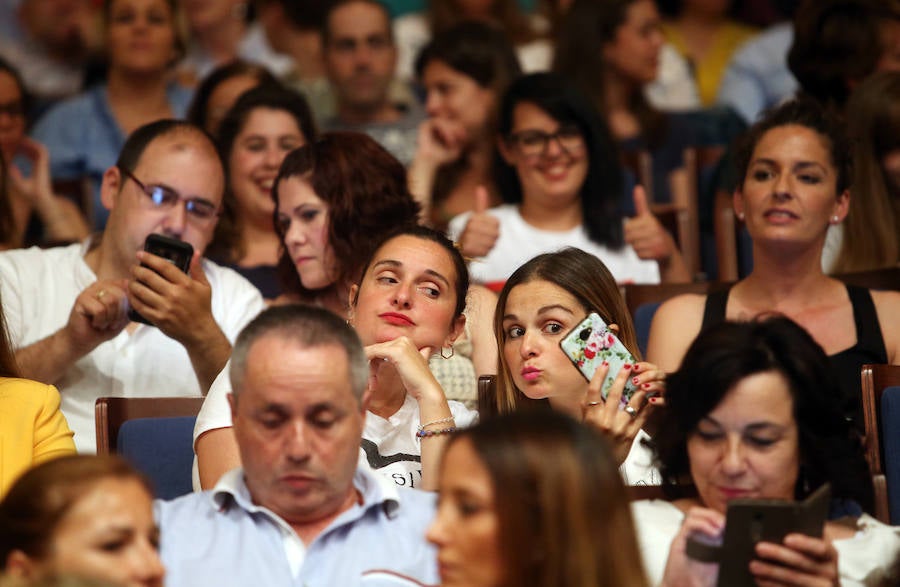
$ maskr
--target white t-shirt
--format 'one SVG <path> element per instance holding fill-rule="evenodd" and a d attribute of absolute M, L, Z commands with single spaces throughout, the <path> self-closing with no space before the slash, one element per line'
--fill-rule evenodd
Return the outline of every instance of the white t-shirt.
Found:
<path fill-rule="evenodd" d="M 400 486 L 418 488 L 421 483 L 420 441 L 415 435 L 420 424 L 418 405 L 414 398 L 408 395 L 398 411 L 387 419 L 367 411 L 360 451 L 360 465 L 366 463 L 375 471 Z M 193 436 L 195 448 L 197 439 L 208 430 L 232 427 L 232 418 L 227 396 L 232 390 L 229 375 L 230 361 L 213 383 L 206 397 L 196 422 Z M 448 401 L 457 428 L 470 427 L 477 419 L 477 412 L 467 408 L 460 402 Z M 198 490 L 200 486 L 195 457 L 194 466 L 194 488 Z"/>
<path fill-rule="evenodd" d="M 132 334 L 124 330 L 114 338 L 99 345 L 90 353 L 76 362 L 55 384 L 60 391 L 62 411 L 75 434 L 74 439 L 79 452 L 92 453 L 96 451 L 94 404 L 98 397 L 140 397 L 201 396 L 201 389 L 186 349 L 155 327 L 139 324 Z M 98 279 L 82 258 L 88 249 L 89 239 L 82 243 L 43 250 L 36 247 L 0 253 L 0 289 L 2 304 L 13 346 L 19 349 L 45 338 L 65 326 L 77 295 Z M 212 289 L 211 312 L 227 338 L 233 342 L 240 330 L 263 309 L 264 303 L 257 289 L 234 271 L 204 260 L 203 268 Z"/>
<path fill-rule="evenodd" d="M 854 537 L 833 541 L 834 546 L 838 553 L 838 567 L 841 587 L 849 587 L 882 585 L 887 573 L 900 554 L 900 528 L 886 525 L 864 514 L 858 521 L 858 529 Z M 657 585 L 661 583 L 672 542 L 679 531 L 685 514 L 670 502 L 659 500 L 643 500 L 631 503 L 632 513 L 645 569 L 650 585 Z"/>
<path fill-rule="evenodd" d="M 487 211 L 500 220 L 500 234 L 492 250 L 484 257 L 472 261 L 469 266 L 470 274 L 473 280 L 480 283 L 504 282 L 518 267 L 539 254 L 554 252 L 566 247 L 576 247 L 596 256 L 604 263 L 618 283 L 660 283 L 659 265 L 654 261 L 640 259 L 632 247 L 627 244 L 617 251 L 591 241 L 582 225 L 566 231 L 549 231 L 536 228 L 525 221 L 521 216 L 517 204 L 504 204 Z M 450 223 L 448 231 L 451 239 L 457 241 L 472 213 L 468 212 L 455 217 Z"/>

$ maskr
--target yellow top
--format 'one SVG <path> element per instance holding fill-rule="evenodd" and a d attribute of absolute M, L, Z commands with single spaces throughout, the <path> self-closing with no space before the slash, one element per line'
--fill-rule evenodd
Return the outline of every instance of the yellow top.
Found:
<path fill-rule="evenodd" d="M 686 42 L 680 30 L 671 23 L 664 23 L 663 30 L 667 40 L 689 62 L 696 82 L 701 103 L 705 106 L 714 105 L 721 80 L 731 57 L 737 48 L 757 33 L 756 29 L 731 21 L 726 21 L 718 30 L 710 48 L 702 62 L 698 63 L 693 62 L 688 55 Z"/>
<path fill-rule="evenodd" d="M 19 475 L 33 465 L 76 452 L 72 433 L 60 408 L 60 395 L 55 387 L 26 379 L 0 378 L 0 497 L 2 497 Z"/>

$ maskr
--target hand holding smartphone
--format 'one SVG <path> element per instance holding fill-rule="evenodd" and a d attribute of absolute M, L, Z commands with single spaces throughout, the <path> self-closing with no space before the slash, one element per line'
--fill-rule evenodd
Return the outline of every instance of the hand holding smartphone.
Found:
<path fill-rule="evenodd" d="M 590 382 L 599 365 L 605 360 L 609 365 L 609 370 L 601 386 L 601 394 L 604 399 L 609 395 L 609 390 L 623 365 L 635 363 L 635 359 L 598 314 L 592 312 L 560 341 L 560 346 L 563 352 L 586 379 Z M 627 403 L 637 389 L 630 378 L 626 383 L 621 402 Z"/>
<path fill-rule="evenodd" d="M 149 234 L 145 241 L 144 251 L 148 252 L 164 259 L 176 266 L 184 273 L 188 273 L 193 255 L 193 249 L 192 245 L 186 242 L 157 234 Z M 129 310 L 129 319 L 133 321 L 139 322 L 150 325 L 154 325 L 133 308 Z M 141 265 L 147 268 L 147 265 L 143 264 Z"/>
<path fill-rule="evenodd" d="M 722 587 L 756 587 L 756 580 L 749 570 L 749 563 L 757 557 L 755 549 L 758 542 L 781 543 L 789 533 L 798 533 L 817 538 L 822 538 L 830 504 L 831 492 L 830 485 L 826 483 L 801 503 L 781 500 L 747 499 L 732 500 L 728 505 L 722 546 L 711 546 L 696 539 L 688 539 L 686 551 L 687 557 L 704 562 L 719 562 L 719 572 L 717 586 Z"/>

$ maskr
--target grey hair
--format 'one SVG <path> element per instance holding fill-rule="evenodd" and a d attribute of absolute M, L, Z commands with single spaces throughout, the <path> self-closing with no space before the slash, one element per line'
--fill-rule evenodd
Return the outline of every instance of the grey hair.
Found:
<path fill-rule="evenodd" d="M 307 305 L 293 304 L 271 307 L 263 311 L 246 326 L 239 335 L 233 347 L 229 374 L 234 397 L 237 398 L 243 385 L 247 366 L 247 358 L 254 343 L 266 336 L 276 336 L 287 342 L 294 342 L 305 348 L 314 348 L 331 345 L 340 346 L 347 354 L 350 381 L 353 394 L 360 402 L 367 386 L 369 373 L 368 364 L 362 344 L 355 331 L 342 319 L 328 310 Z"/>

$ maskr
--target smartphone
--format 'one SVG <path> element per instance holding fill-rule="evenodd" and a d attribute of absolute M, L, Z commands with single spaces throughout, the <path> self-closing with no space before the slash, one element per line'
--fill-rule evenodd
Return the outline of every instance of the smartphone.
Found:
<path fill-rule="evenodd" d="M 560 346 L 563 352 L 589 382 L 597 369 L 604 360 L 609 363 L 609 370 L 601 386 L 602 398 L 608 397 L 610 387 L 624 364 L 634 365 L 635 359 L 597 313 L 591 313 L 560 341 Z M 622 398 L 622 404 L 627 403 L 637 389 L 630 377 L 626 383 Z"/>
<path fill-rule="evenodd" d="M 193 256 L 193 249 L 192 245 L 186 242 L 157 234 L 149 234 L 145 241 L 144 251 L 151 253 L 164 259 L 181 269 L 183 273 L 188 273 L 191 260 Z M 132 308 L 129 311 L 129 319 L 133 321 L 139 322 L 150 325 L 154 325 Z"/>
<path fill-rule="evenodd" d="M 821 538 L 830 505 L 831 495 L 830 485 L 826 483 L 802 502 L 748 499 L 730 501 L 726 513 L 726 523 L 721 547 L 716 554 L 709 547 L 698 545 L 694 539 L 689 540 L 686 551 L 689 557 L 702 561 L 719 563 L 718 587 L 755 587 L 756 582 L 749 570 L 749 564 L 755 557 L 755 546 L 759 541 L 781 543 L 787 534 L 796 533 Z"/>

